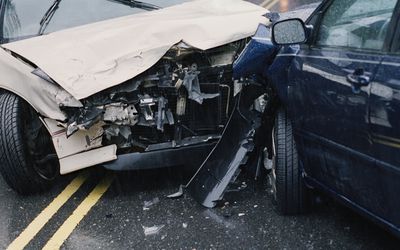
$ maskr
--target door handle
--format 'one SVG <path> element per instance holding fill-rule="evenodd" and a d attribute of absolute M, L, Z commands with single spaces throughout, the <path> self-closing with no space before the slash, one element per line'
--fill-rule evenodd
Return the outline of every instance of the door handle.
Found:
<path fill-rule="evenodd" d="M 359 88 L 364 86 L 368 86 L 370 82 L 370 77 L 366 75 L 365 74 L 364 69 L 360 68 L 358 68 L 352 73 L 347 75 L 347 81 L 349 82 L 355 87 Z"/>

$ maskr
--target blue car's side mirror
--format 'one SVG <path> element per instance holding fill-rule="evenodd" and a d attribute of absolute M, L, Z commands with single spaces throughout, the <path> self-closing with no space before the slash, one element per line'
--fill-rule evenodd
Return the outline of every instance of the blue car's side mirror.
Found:
<path fill-rule="evenodd" d="M 294 19 L 289 19 L 277 22 L 273 25 L 272 30 L 272 42 L 277 45 L 287 45 L 298 44 L 306 42 L 308 37 L 308 31 L 306 26 L 302 20 L 297 18 L 292 18 Z"/>

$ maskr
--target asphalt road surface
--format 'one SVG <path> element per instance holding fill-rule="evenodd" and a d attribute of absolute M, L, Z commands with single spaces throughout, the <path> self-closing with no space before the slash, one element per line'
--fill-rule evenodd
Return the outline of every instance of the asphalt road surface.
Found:
<path fill-rule="evenodd" d="M 313 212 L 299 217 L 290 217 L 280 216 L 276 211 L 267 181 L 254 181 L 248 174 L 242 174 L 226 195 L 224 204 L 214 209 L 205 209 L 187 195 L 177 199 L 170 199 L 165 196 L 177 192 L 178 186 L 190 177 L 190 173 L 181 168 L 168 169 L 115 174 L 101 169 L 93 169 L 62 178 L 54 189 L 47 193 L 30 197 L 22 197 L 17 195 L 1 181 L 0 186 L 1 202 L 0 207 L 0 247 L 5 248 L 12 243 L 10 250 L 26 245 L 26 249 L 39 249 L 43 247 L 69 249 L 328 249 L 397 249 L 399 242 L 385 231 L 348 209 L 328 200 L 315 207 Z M 50 211 L 55 209 L 63 199 L 68 201 L 52 216 Z M 74 193 L 71 192 L 71 186 L 78 190 Z"/>
<path fill-rule="evenodd" d="M 297 217 L 282 217 L 276 212 L 270 189 L 265 179 L 254 181 L 250 174 L 243 173 L 225 196 L 225 203 L 214 209 L 205 209 L 187 195 L 177 199 L 168 199 L 166 196 L 177 191 L 180 184 L 185 183 L 191 175 L 192 170 L 178 168 L 124 173 L 114 173 L 98 168 L 94 168 L 60 178 L 54 188 L 49 192 L 29 197 L 18 196 L 0 179 L 0 248 L 5 249 L 42 249 L 232 249 L 398 249 L 400 242 L 385 231 L 349 209 L 323 197 L 321 202 L 309 214 Z M 303 3 L 309 3 L 314 1 L 272 1 L 252 0 L 274 10 L 287 10 Z"/>

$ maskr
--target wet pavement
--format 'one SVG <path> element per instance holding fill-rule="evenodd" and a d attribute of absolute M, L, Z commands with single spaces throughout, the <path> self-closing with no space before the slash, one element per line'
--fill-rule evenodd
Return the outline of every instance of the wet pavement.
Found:
<path fill-rule="evenodd" d="M 266 178 L 256 181 L 247 173 L 241 175 L 225 196 L 225 202 L 215 209 L 205 209 L 187 195 L 177 199 L 170 199 L 165 196 L 177 191 L 180 184 L 185 183 L 193 172 L 179 167 L 168 169 L 122 173 L 113 173 L 96 167 L 83 172 L 88 175 L 76 193 L 71 194 L 69 198 L 53 216 L 43 216 L 41 221 L 44 226 L 35 229 L 39 232 L 35 235 L 26 234 L 23 240 L 27 241 L 26 249 L 41 249 L 50 241 L 59 243 L 62 249 L 397 249 L 400 242 L 384 230 L 348 209 L 326 198 L 308 214 L 297 217 L 287 217 L 279 215 L 275 209 L 273 199 Z M 59 197 L 64 188 L 83 174 L 81 172 L 59 178 L 55 187 L 51 191 L 38 195 L 26 197 L 16 195 L 0 178 L 0 246 L 3 250 L 16 239 L 21 240 L 18 236 L 28 231 L 28 225 L 42 215 L 45 210 L 54 207 L 54 199 Z M 275 11 L 291 9 L 298 5 L 316 1 L 274 1 L 252 0 L 252 2 L 261 3 Z M 91 191 L 99 187 L 103 178 L 113 178 L 112 185 L 104 187 L 104 195 Z M 86 213 L 79 210 L 80 204 L 87 201 L 92 205 Z M 64 238 L 55 236 L 61 229 L 70 229 L 71 233 L 65 233 Z M 75 216 L 79 219 L 75 221 L 70 219 Z M 97 193 L 99 200 L 94 199 Z"/>
<path fill-rule="evenodd" d="M 207 209 L 199 205 L 188 195 L 175 199 L 170 199 L 165 196 L 177 191 L 180 184 L 186 182 L 192 173 L 184 172 L 182 168 L 167 169 L 124 173 L 115 173 L 97 169 L 88 170 L 89 177 L 80 188 L 28 244 L 26 249 L 39 249 L 43 247 L 104 176 L 114 176 L 114 181 L 105 194 L 74 229 L 62 246 L 63 249 L 274 249 L 396 249 L 399 243 L 390 234 L 348 209 L 328 200 L 315 207 L 313 212 L 299 217 L 287 217 L 278 215 L 266 180 L 254 181 L 249 174 L 243 173 L 231 187 L 220 207 L 213 209 Z M 29 197 L 19 197 L 2 182 L 0 184 L 1 192 L 0 217 L 1 215 L 0 248 L 6 248 L 28 225 L 62 190 L 77 174 L 60 178 L 57 186 L 47 193 Z"/>

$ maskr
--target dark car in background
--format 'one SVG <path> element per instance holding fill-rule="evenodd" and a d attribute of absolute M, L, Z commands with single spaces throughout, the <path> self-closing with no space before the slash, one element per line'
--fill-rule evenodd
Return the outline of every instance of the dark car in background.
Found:
<path fill-rule="evenodd" d="M 306 21 L 295 18 L 275 22 L 272 29 L 272 42 L 279 47 L 273 63 L 265 63 L 263 74 L 266 84 L 272 88 L 270 98 L 276 107 L 270 116 L 275 118 L 275 122 L 271 129 L 271 139 L 267 144 L 268 158 L 272 163 L 272 176 L 278 208 L 284 214 L 298 214 L 306 211 L 309 204 L 310 188 L 323 191 L 400 236 L 400 201 L 397 193 L 400 188 L 400 33 L 399 24 L 400 2 L 393 0 L 329 0 L 323 2 Z"/>

